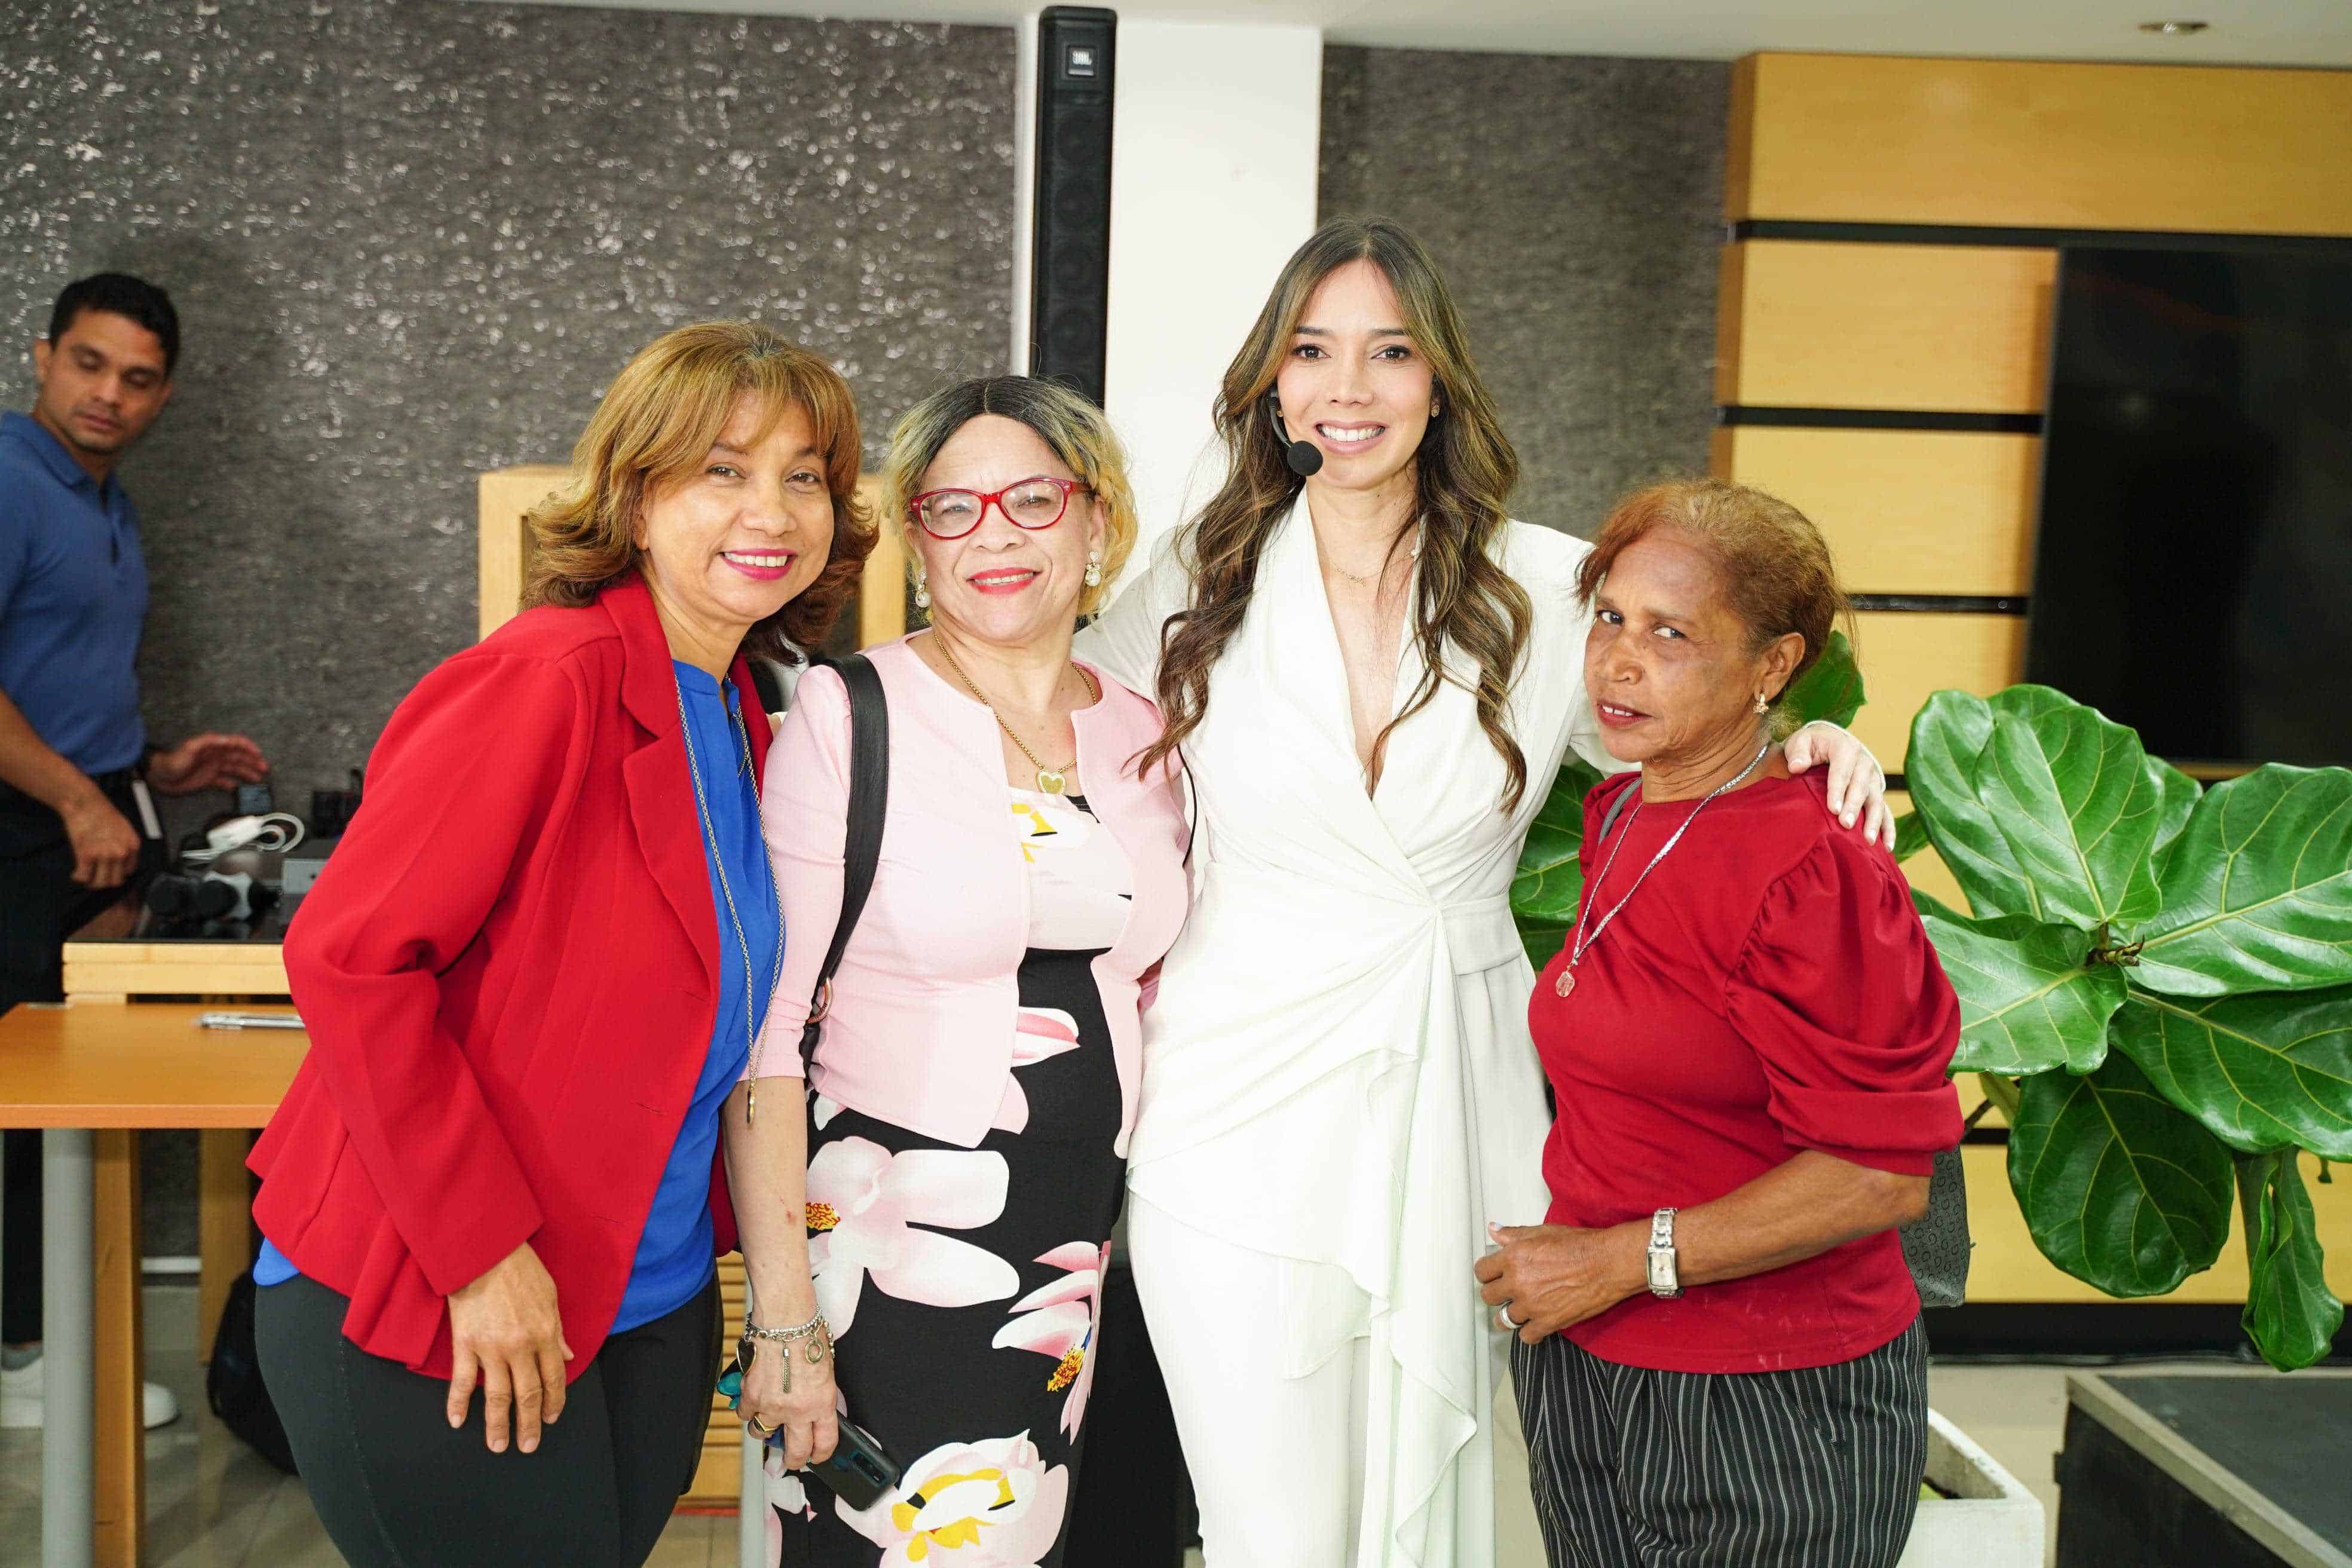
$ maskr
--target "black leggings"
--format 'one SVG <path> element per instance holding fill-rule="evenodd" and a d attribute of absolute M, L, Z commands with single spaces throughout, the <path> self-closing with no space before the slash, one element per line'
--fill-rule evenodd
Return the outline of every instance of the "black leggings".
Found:
<path fill-rule="evenodd" d="M 697 1468 L 709 1417 L 721 1331 L 717 1280 L 676 1312 L 613 1336 L 569 1385 L 564 1411 L 533 1454 L 489 1452 L 485 1446 L 479 1394 L 462 1430 L 446 1423 L 446 1384 L 359 1350 L 341 1331 L 349 1300 L 303 1277 L 257 1290 L 256 1326 L 261 1368 L 316 1510 L 334 1545 L 355 1568 L 635 1568 L 648 1558 Z"/>

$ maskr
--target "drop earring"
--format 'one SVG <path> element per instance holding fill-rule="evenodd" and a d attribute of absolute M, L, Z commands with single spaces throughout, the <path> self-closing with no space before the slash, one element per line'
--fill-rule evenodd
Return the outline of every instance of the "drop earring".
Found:
<path fill-rule="evenodd" d="M 1759 715 L 1766 713 L 1769 710 L 1769 704 L 1767 699 L 1763 694 L 1759 693 L 1755 700 L 1755 712 Z"/>
<path fill-rule="evenodd" d="M 1090 555 L 1083 575 L 1083 582 L 1088 588 L 1098 586 L 1101 581 L 1101 571 L 1098 556 Z"/>
<path fill-rule="evenodd" d="M 928 587 L 927 575 L 919 569 L 915 579 L 913 601 L 919 610 L 928 610 L 933 602 Z"/>

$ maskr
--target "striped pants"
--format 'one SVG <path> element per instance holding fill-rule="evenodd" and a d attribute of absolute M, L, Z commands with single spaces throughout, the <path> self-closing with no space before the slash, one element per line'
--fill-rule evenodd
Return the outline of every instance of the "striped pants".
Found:
<path fill-rule="evenodd" d="M 1685 1373 L 1626 1367 L 1598 1359 L 1562 1337 L 1512 1347 L 1514 1381 L 1529 1453 L 1535 1504 L 1552 1568 L 1894 1568 L 1912 1528 L 1927 1442 L 1925 1329 L 1917 1321 L 1889 1344 L 1848 1363 L 1811 1369 L 1757 1373 Z"/>

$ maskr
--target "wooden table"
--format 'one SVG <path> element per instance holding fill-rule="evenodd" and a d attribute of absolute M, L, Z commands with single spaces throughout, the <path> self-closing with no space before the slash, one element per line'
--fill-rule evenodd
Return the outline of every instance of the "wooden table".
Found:
<path fill-rule="evenodd" d="M 301 1030 L 207 1031 L 194 1026 L 195 1005 L 129 1004 L 17 1006 L 0 1017 L 0 1128 L 44 1130 L 45 1421 L 42 1550 L 43 1568 L 133 1568 L 138 1560 L 144 1501 L 135 1134 L 146 1128 L 253 1129 L 267 1123 L 309 1048 Z M 100 1445 L 96 1414 L 104 1407 L 109 1442 Z M 110 1347 L 103 1361 L 93 1354 L 101 1340 Z"/>

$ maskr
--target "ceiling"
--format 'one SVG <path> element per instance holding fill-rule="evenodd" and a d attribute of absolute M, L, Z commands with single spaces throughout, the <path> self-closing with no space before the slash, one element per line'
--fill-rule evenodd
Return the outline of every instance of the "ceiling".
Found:
<path fill-rule="evenodd" d="M 1172 20 L 1242 20 L 1319 26 L 1332 43 L 1461 50 L 1729 59 L 1759 49 L 2122 60 L 2174 63 L 2352 67 L 2352 0 L 1142 0 L 1113 6 L 1125 17 Z M 1004 24 L 1035 7 L 1006 0 L 541 0 L 544 3 L 713 13 Z M 2203 19 L 2212 26 L 2200 35 L 2168 37 L 2141 32 L 2138 23 L 2170 18 Z"/>

